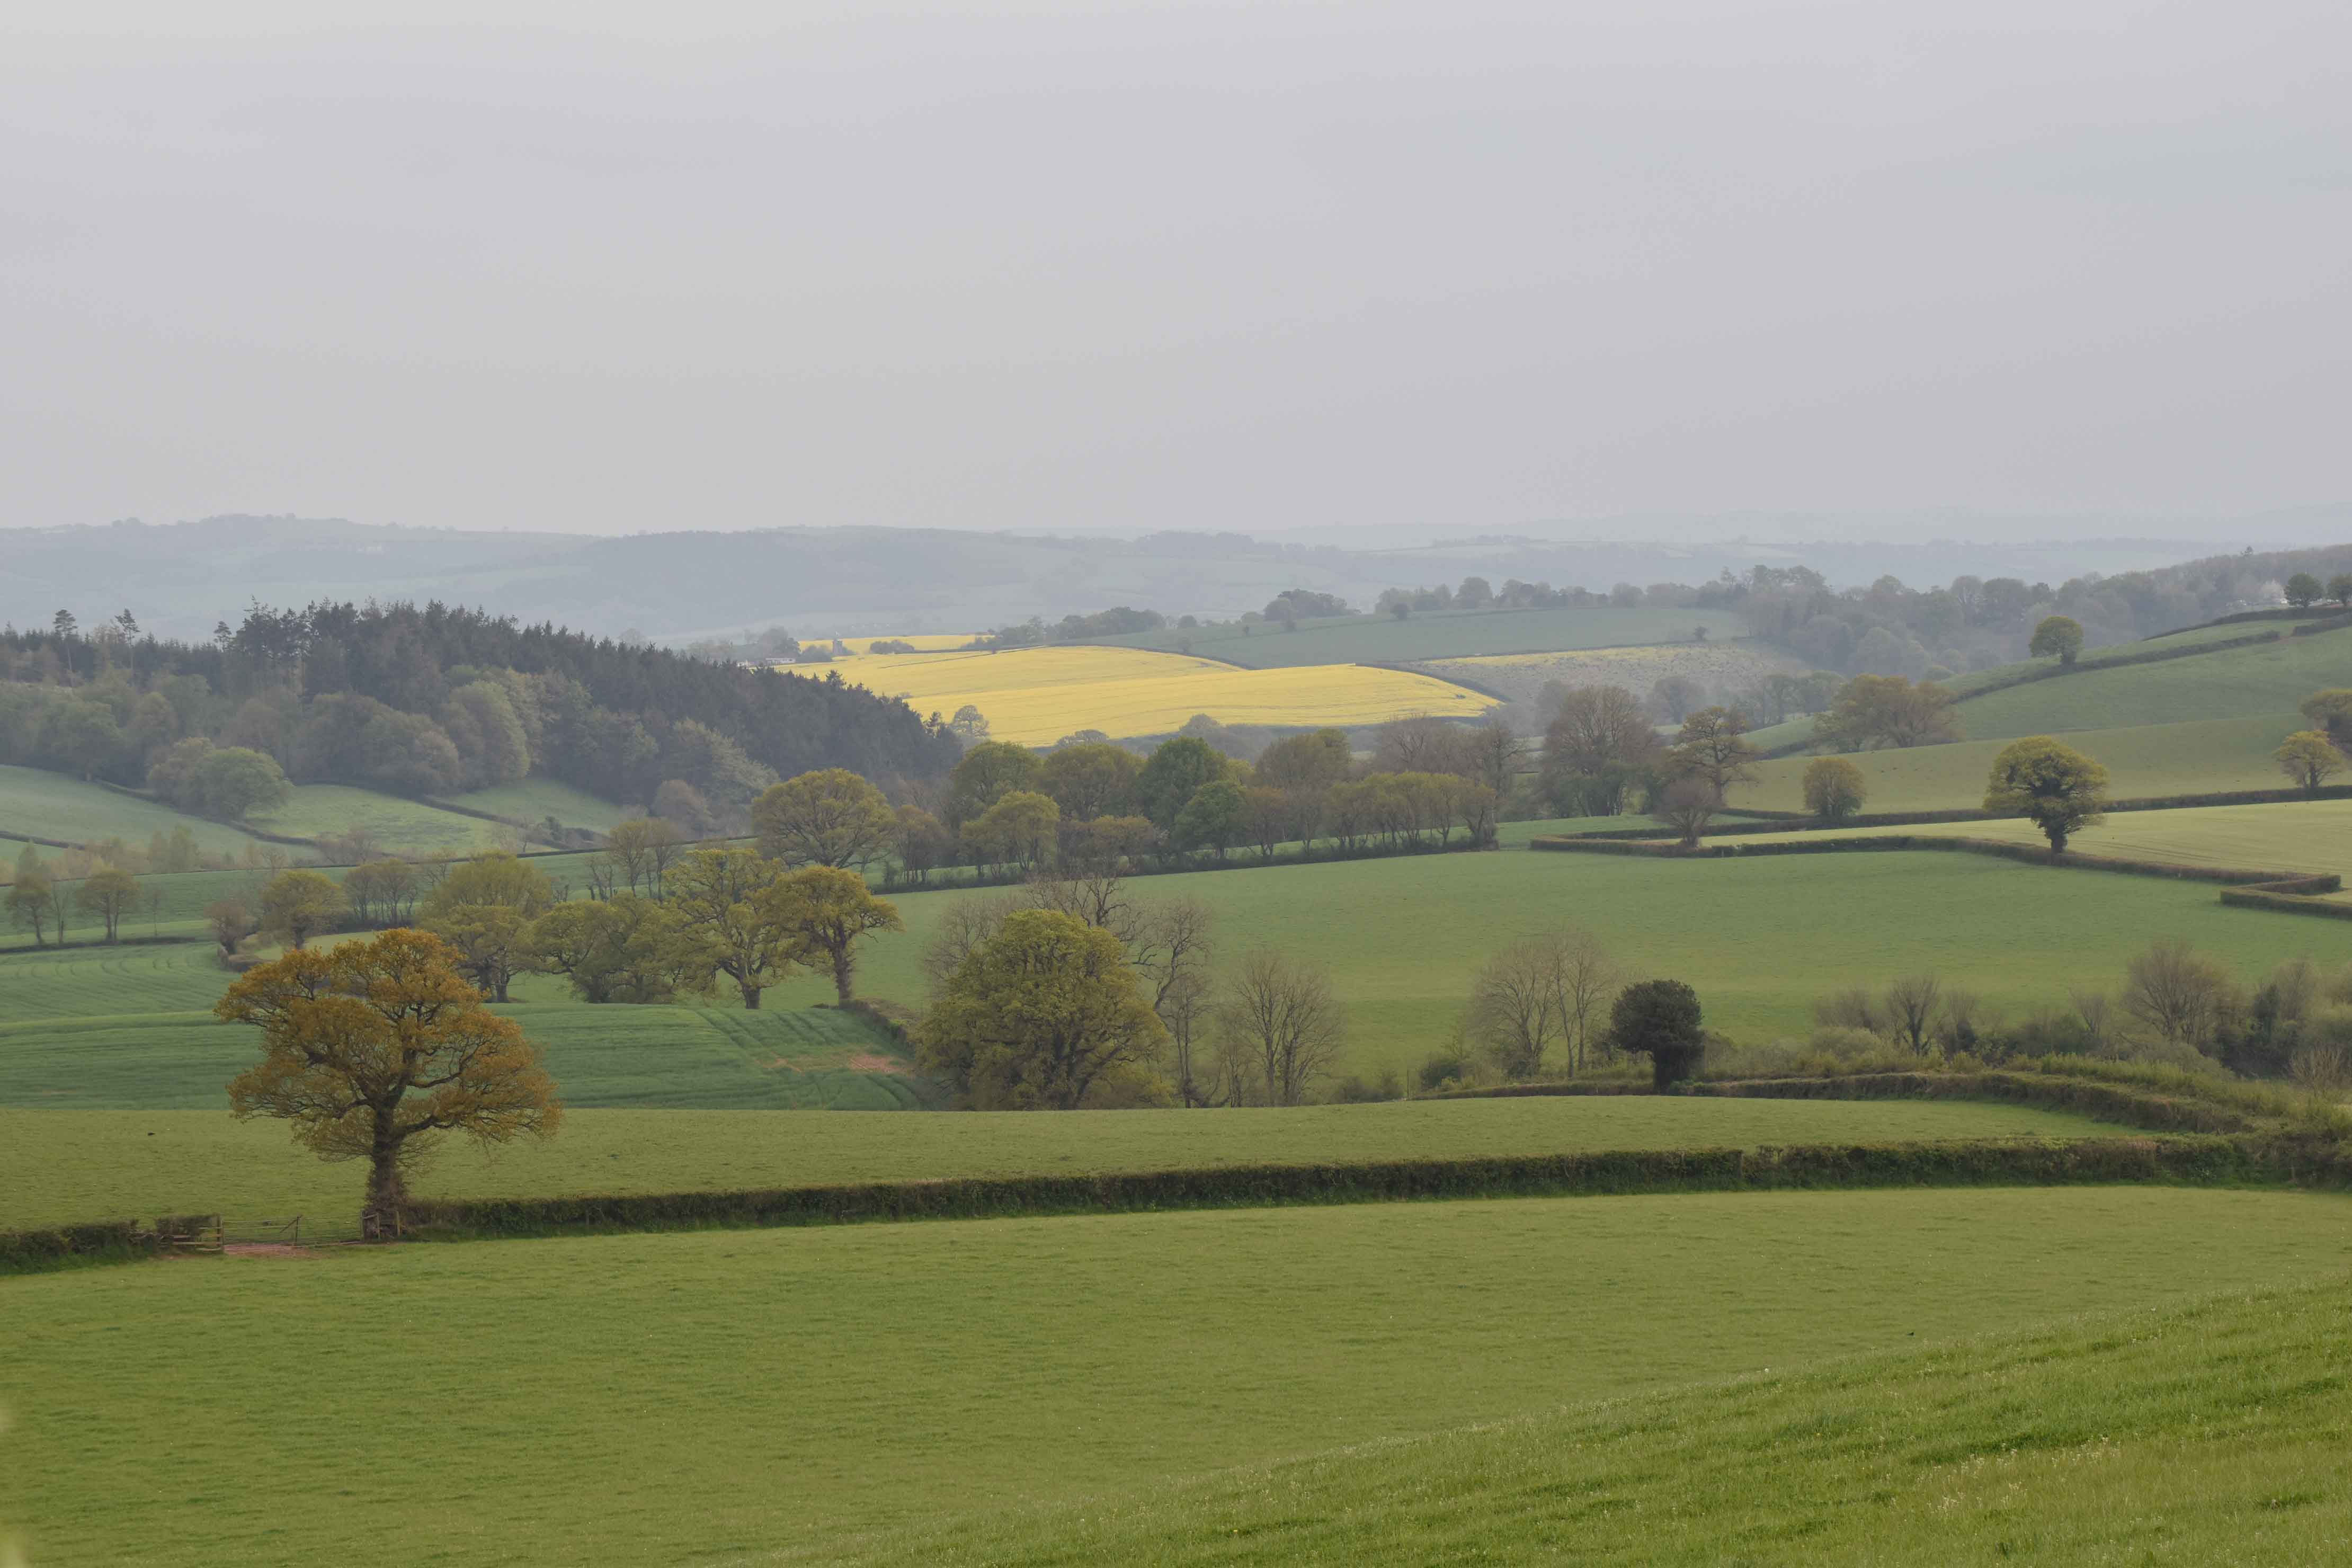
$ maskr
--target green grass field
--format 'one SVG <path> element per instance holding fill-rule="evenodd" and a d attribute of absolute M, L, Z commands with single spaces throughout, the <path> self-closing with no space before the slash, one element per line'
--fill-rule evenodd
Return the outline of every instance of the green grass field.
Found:
<path fill-rule="evenodd" d="M 562 826 L 604 832 L 627 816 L 642 814 L 555 780 L 533 777 L 515 784 L 494 787 L 449 797 L 450 803 L 537 826 L 551 816 Z"/>
<path fill-rule="evenodd" d="M 495 847 L 516 831 L 505 826 L 398 797 L 337 784 L 296 785 L 288 803 L 274 811 L 254 816 L 256 826 L 274 834 L 306 838 L 362 828 L 373 836 L 381 848 L 402 853 Z"/>
<path fill-rule="evenodd" d="M 2081 853 L 2184 865 L 2336 874 L 2352 882 L 2352 800 L 2320 801 L 2117 813 L 2099 825 L 2083 828 L 2070 841 L 2069 848 Z M 1986 838 L 2046 847 L 2046 837 L 2021 818 L 1934 825 L 1903 828 L 1815 830 L 1773 837 L 1833 840 L 1897 832 L 1924 836 Z"/>
<path fill-rule="evenodd" d="M 1685 978 L 1701 993 L 1710 1026 L 1744 1043 L 1809 1033 L 1812 1001 L 1825 992 L 1927 969 L 2013 1011 L 2062 999 L 2070 984 L 2110 983 L 2153 937 L 2177 933 L 2252 976 L 2299 952 L 2332 966 L 2352 958 L 2352 929 L 2278 914 L 2221 908 L 2205 886 L 2096 876 L 1932 852 L 1683 863 L 1506 851 L 1154 876 L 1131 884 L 1139 901 L 1197 896 L 1214 910 L 1225 963 L 1276 932 L 1292 956 L 1328 967 L 1349 1012 L 1350 1038 L 1340 1070 L 1365 1074 L 1415 1066 L 1447 1039 L 1478 966 L 1517 937 L 1567 925 L 1590 926 L 1638 973 Z M 204 1103 L 237 1054 L 200 1017 L 105 1023 L 106 1044 L 68 1058 L 47 1019 L 107 1019 L 124 1013 L 200 1015 L 224 984 L 201 946 L 0 953 L 0 1104 L 47 1103 L 91 1093 L 103 1104 L 157 1109 Z M 552 977 L 518 982 L 519 1017 L 547 1039 L 562 1078 L 584 1103 L 727 1107 L 789 1100 L 781 1081 L 744 1071 L 745 1052 L 711 1037 L 712 1020 L 735 1012 L 576 1006 Z M 919 960 L 948 905 L 968 891 L 897 895 L 908 932 L 874 940 L 859 973 L 862 994 L 918 1004 L 926 994 Z M 803 1009 L 830 994 L 828 983 L 805 975 L 770 992 L 766 1016 Z M 142 1033 L 169 1068 L 146 1065 L 133 1043 Z"/>
<path fill-rule="evenodd" d="M 910 1531 L 796 1561 L 941 1564 L 1076 1562 L 1283 1563 L 1514 1561 L 1547 1554 L 1586 1564 L 1969 1564 L 2012 1560 L 2084 1564 L 2321 1563 L 2352 1556 L 2352 1499 L 2343 1485 L 2342 1456 L 2352 1437 L 2344 1370 L 2352 1350 L 2341 1278 L 2315 1286 L 2229 1293 L 2184 1306 L 2085 1318 L 2063 1326 L 1793 1372 L 1773 1371 L 1675 1392 L 1230 1471 L 1138 1497 L 1019 1510 L 940 1530 Z"/>
<path fill-rule="evenodd" d="M 2312 691 L 2352 681 L 2352 628 L 2124 668 L 2094 669 L 1997 691 L 1961 702 L 1957 709 L 1971 739 L 2013 738 L 2023 735 L 2289 712 Z"/>
<path fill-rule="evenodd" d="M 1286 633 L 1276 624 L 1259 625 L 1244 637 L 1237 626 L 1183 631 L 1172 628 L 1100 640 L 1107 645 L 1192 653 L 1252 668 L 1422 660 L 1689 642 L 1696 626 L 1707 626 L 1711 641 L 1746 637 L 1750 629 L 1744 617 L 1733 611 L 1591 607 L 1503 611 L 1419 612 L 1402 623 L 1385 616 L 1301 621 L 1297 631 Z"/>
<path fill-rule="evenodd" d="M 2240 717 L 2071 732 L 2066 742 L 2103 763 L 2109 770 L 2115 799 L 2288 787 L 2271 757 L 2284 735 L 2305 725 L 2290 706 L 2286 710 Z M 1979 807 L 1992 761 L 2010 741 L 1988 738 L 1952 744 L 1853 753 L 1846 758 L 1864 773 L 1868 792 L 1865 810 L 1894 812 Z M 1759 784 L 1733 790 L 1734 804 L 1772 810 L 1804 811 L 1801 778 L 1813 757 L 1801 754 L 1759 763 Z"/>
<path fill-rule="evenodd" d="M 575 1110 L 555 1139 L 485 1153 L 467 1142 L 445 1147 L 415 1190 L 428 1195 L 478 1198 L 656 1193 L 991 1175 L 1059 1174 L 1371 1159 L 1466 1157 L 1611 1150 L 2024 1136 L 2086 1137 L 2124 1131 L 2074 1116 L 1987 1102 L 1611 1098 L 1443 1100 L 1274 1109 L 784 1118 L 764 1111 Z M 340 1220 L 355 1208 L 362 1173 L 357 1165 L 324 1163 L 294 1145 L 280 1123 L 236 1121 L 221 1110 L 100 1111 L 0 1109 L 0 1230 L 89 1219 L 202 1211 L 247 1217 L 323 1215 Z"/>
<path fill-rule="evenodd" d="M 153 834 L 186 826 L 206 854 L 239 855 L 256 841 L 247 834 L 207 819 L 181 813 L 163 805 L 56 773 L 14 765 L 0 765 L 0 837 L 37 838 L 72 844 L 94 843 L 116 837 L 142 850 Z M 13 860 L 17 846 L 5 845 L 8 858 Z"/>
<path fill-rule="evenodd" d="M 1182 1478 L 1717 1380 L 2197 1297 L 2340 1275 L 2352 1255 L 2352 1200 L 2291 1193 L 2143 1188 L 1821 1193 L 1442 1203 L 519 1241 L 73 1271 L 3 1281 L 10 1353 L 0 1361 L 7 1513 L 38 1564 L 764 1561 L 780 1552 L 855 1552 L 874 1530 L 1036 1504 L 1145 1494 Z M 1835 1438 L 1845 1465 L 1869 1475 L 1888 1423 L 1935 1421 L 1938 1400 L 1902 1400 L 1780 1428 L 1784 1444 Z M 1503 1557 L 1528 1553 L 1514 1510 L 1574 1504 L 1599 1529 L 1626 1520 L 1569 1478 L 1498 1500 L 1486 1527 Z M 2343 1366 L 2329 1362 L 2296 1396 L 2342 1411 Z M 1124 1557 L 1049 1534 L 1037 1546 L 1072 1563 Z M 2011 1397 L 2008 1446 L 2036 1455 L 2034 1417 Z M 1633 1436 L 1662 1405 L 1645 1398 L 1601 1418 Z M 1446 1464 L 1415 1479 L 1436 1487 L 1475 1486 L 1484 1471 Z M 2099 1413 L 2095 1403 L 2049 1412 L 2057 1430 Z M 1086 1510 L 1088 1530 L 1128 1513 L 1107 1500 Z M 1381 1550 L 1426 1562 L 1420 1542 L 1391 1539 Z M 1771 1422 L 1738 1428 L 1769 1452 Z M 2200 1343 L 2232 1345 L 2222 1321 Z"/>

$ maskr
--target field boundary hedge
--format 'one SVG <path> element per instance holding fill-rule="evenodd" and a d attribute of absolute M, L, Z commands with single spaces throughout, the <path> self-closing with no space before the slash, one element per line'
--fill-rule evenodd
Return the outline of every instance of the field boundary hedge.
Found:
<path fill-rule="evenodd" d="M 734 1191 L 517 1200 L 431 1200 L 411 1205 L 409 1229 L 455 1237 L 820 1225 L 1543 1195 L 1608 1195 L 1817 1187 L 2239 1181 L 2259 1173 L 2244 1150 L 2226 1136 L 2169 1134 L 2146 1137 L 1797 1145 L 1228 1167 L 1086 1175 L 969 1178 Z"/>
<path fill-rule="evenodd" d="M 0 1232 L 0 1275 L 43 1272 L 99 1264 L 133 1261 L 181 1254 L 183 1242 L 201 1230 L 218 1225 L 218 1215 L 163 1215 L 149 1228 L 136 1220 L 105 1221 Z"/>
<path fill-rule="evenodd" d="M 2071 853 L 2060 854 L 2032 846 L 1972 837 L 1893 834 L 1856 838 L 1745 843 L 1704 843 L 1695 847 L 1656 840 L 1591 839 L 1563 836 L 1538 836 L 1528 845 L 1539 850 L 1695 860 L 1831 853 L 1946 851 L 1978 854 L 2056 868 L 2095 870 L 2266 889 L 2292 884 L 2316 892 L 2339 890 L 2342 879 L 2332 874 L 2314 875 L 2289 871 L 2210 867 Z"/>

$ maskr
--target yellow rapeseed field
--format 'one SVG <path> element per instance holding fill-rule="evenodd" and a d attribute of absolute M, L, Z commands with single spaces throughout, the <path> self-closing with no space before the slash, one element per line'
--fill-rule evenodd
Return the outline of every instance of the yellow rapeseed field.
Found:
<path fill-rule="evenodd" d="M 882 695 L 903 697 L 919 713 L 950 717 L 963 705 L 976 706 L 990 724 L 991 738 L 1042 746 L 1081 730 L 1097 730 L 1114 737 L 1163 733 L 1179 728 L 1196 713 L 1232 724 L 1357 726 L 1423 714 L 1474 717 L 1494 705 L 1486 697 L 1426 676 L 1356 665 L 1244 669 L 1197 658 L 1142 649 L 1078 646 L 1011 650 L 838 658 L 830 664 L 786 667 L 798 675 L 821 678 L 830 669 Z"/>

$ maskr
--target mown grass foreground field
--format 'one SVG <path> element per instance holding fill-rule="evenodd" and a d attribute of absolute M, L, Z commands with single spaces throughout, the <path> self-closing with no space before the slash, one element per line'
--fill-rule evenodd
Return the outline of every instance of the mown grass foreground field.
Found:
<path fill-rule="evenodd" d="M 1472 718 L 1494 705 L 1489 698 L 1431 677 L 1398 670 L 1353 666 L 1244 669 L 1206 658 L 1133 648 L 1069 646 L 977 653 L 858 656 L 824 665 L 786 666 L 793 674 L 819 678 L 830 670 L 887 697 L 902 697 L 919 712 L 952 716 L 962 705 L 975 705 L 989 721 L 991 739 L 1045 746 L 1066 735 L 1091 728 L 1118 738 L 1167 733 L 1202 712 L 1223 723 L 1276 726 L 1361 726 L 1426 714 Z"/>
<path fill-rule="evenodd" d="M 415 1185 L 421 1196 L 493 1198 L 738 1190 L 845 1183 L 1188 1169 L 1248 1164 L 1496 1156 L 1596 1151 L 2011 1137 L 2074 1138 L 2121 1134 L 2126 1130 L 2068 1114 L 1993 1103 L 1910 1100 L 1855 1101 L 1605 1097 L 1407 1102 L 1193 1112 L 1162 1110 L 783 1118 L 769 1110 L 573 1110 L 557 1139 L 485 1152 L 468 1142 L 446 1146 Z M 0 1230 L 193 1211 L 249 1219 L 301 1214 L 343 1223 L 358 1205 L 360 1167 L 325 1164 L 294 1144 L 280 1123 L 237 1123 L 220 1110 L 85 1111 L 0 1109 Z"/>
<path fill-rule="evenodd" d="M 0 1367 L 10 1520 L 41 1564 L 545 1560 L 701 1562 L 861 1554 L 877 1527 L 1149 1489 L 1190 1476 L 1820 1361 L 2342 1273 L 2352 1252 L 2352 1200 L 2282 1193 L 2152 1187 L 1533 1200 L 598 1237 L 99 1269 L 3 1281 L 13 1352 Z M 1855 1463 L 1872 1462 L 1870 1434 L 1918 1405 L 1843 1416 Z M 1432 1484 L 1475 1485 L 1475 1472 L 1447 1468 Z M 1606 1419 L 1640 1425 L 1647 1397 Z M 1388 1541 L 1387 1554 L 1426 1560 L 1414 1543 Z M 1522 1538 L 1495 1515 L 1496 1548 Z M 1080 1544 L 1054 1561 L 1101 1561 Z"/>
<path fill-rule="evenodd" d="M 1929 1565 L 2014 1560 L 2088 1564 L 2321 1563 L 2352 1557 L 2352 1504 L 2341 1467 L 2352 1429 L 2344 1369 L 2352 1353 L 2342 1279 L 2296 1289 L 2231 1292 L 2180 1307 L 2086 1318 L 2062 1327 L 1705 1384 L 1653 1400 L 1629 1399 L 1221 1474 L 1145 1496 L 1030 1510 L 794 1560 L 939 1564 L 1073 1562 L 1332 1563 L 1390 1560 L 1488 1562 L 1552 1555 L 1580 1563 L 1652 1564 L 1868 1563 Z"/>

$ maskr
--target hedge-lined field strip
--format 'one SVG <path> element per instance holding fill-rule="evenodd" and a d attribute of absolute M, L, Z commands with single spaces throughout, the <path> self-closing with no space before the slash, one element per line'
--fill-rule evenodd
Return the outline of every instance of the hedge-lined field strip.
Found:
<path fill-rule="evenodd" d="M 1172 629 L 1104 639 L 1101 646 L 1194 652 L 1250 668 L 1395 662 L 1507 655 L 1531 655 L 1610 647 L 1691 643 L 1696 626 L 1706 625 L 1710 641 L 1746 637 L 1752 628 L 1737 611 L 1587 606 L 1529 610 L 1419 612 L 1400 622 L 1390 616 L 1301 621 L 1296 632 L 1285 632 L 1279 625 L 1257 625 L 1245 636 L 1239 627 Z"/>
<path fill-rule="evenodd" d="M 527 1245 L 333 1249 L 319 1258 L 73 1271 L 5 1280 L 8 1524 L 42 1568 L 131 1562 L 167 1564 L 436 1562 L 449 1568 L 563 1557 L 621 1563 L 847 1551 L 877 1528 L 1058 1501 L 1126 1493 L 1190 1475 L 1877 1351 L 1948 1343 L 2081 1312 L 2120 1311 L 2340 1272 L 2352 1235 L 2352 1202 L 2329 1196 L 2211 1188 L 2120 1186 L 1739 1194 L 1276 1209 L 549 1239 Z M 418 1410 L 462 1414 L 417 1441 Z M 1875 1428 L 1841 1422 L 1842 1447 Z"/>
<path fill-rule="evenodd" d="M 11 764 L 0 764 L 0 833 L 52 845 L 92 843 L 117 837 L 143 850 L 155 832 L 169 836 L 177 828 L 187 827 L 205 853 L 236 856 L 259 841 L 253 836 L 203 817 L 184 814 L 154 801 L 57 773 Z"/>
<path fill-rule="evenodd" d="M 468 1142 L 448 1143 L 415 1183 L 424 1195 L 491 1200 L 592 1192 L 635 1195 L 832 1184 L 1074 1174 L 1425 1157 L 1472 1158 L 1614 1150 L 2012 1137 L 2073 1138 L 2120 1133 L 2137 1123 L 2100 1122 L 2089 1114 L 1991 1104 L 1841 1100 L 1766 1102 L 1643 1097 L 1606 1100 L 1414 1101 L 1273 1109 L 783 1118 L 769 1110 L 572 1110 L 560 1137 L 486 1153 Z M 221 1110 L 152 1111 L 0 1110 L 0 1229 L 197 1208 L 243 1215 L 355 1213 L 362 1173 L 356 1165 L 324 1163 L 294 1143 L 280 1122 L 236 1122 Z"/>

